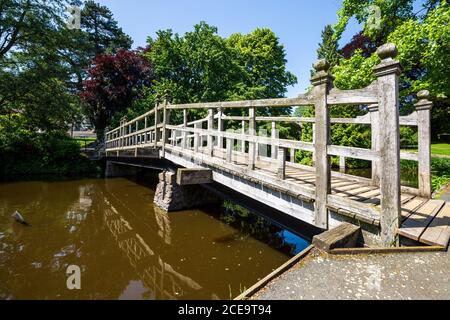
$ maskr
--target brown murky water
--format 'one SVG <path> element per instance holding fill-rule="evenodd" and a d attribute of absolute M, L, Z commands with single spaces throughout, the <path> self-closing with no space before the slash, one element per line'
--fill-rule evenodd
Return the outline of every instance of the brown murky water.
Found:
<path fill-rule="evenodd" d="M 54 181 L 0 183 L 0 299 L 231 299 L 289 259 L 290 255 L 304 248 L 308 242 L 287 232 L 248 212 L 238 213 L 220 206 L 168 214 L 152 206 L 154 190 L 150 187 L 125 179 L 98 180 Z M 69 290 L 66 285 L 67 277 L 66 270 L 69 265 L 78 265 L 81 269 L 81 290 Z M 26 227 L 12 221 L 11 214 L 18 210 L 32 226 Z"/>

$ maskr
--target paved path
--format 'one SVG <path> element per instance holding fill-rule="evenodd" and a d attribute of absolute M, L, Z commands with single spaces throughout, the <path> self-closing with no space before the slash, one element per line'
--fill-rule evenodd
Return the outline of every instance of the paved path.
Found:
<path fill-rule="evenodd" d="M 363 300 L 382 299 L 429 299 L 433 300 L 450 299 L 450 253 L 415 253 L 383 255 L 337 256 L 328 255 L 314 250 L 305 260 L 272 282 L 252 298 L 265 300 L 340 299 L 359 299 Z"/>

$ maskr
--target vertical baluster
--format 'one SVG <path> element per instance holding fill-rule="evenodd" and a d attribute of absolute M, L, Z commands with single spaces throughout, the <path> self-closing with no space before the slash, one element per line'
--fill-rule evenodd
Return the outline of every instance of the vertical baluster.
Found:
<path fill-rule="evenodd" d="M 378 104 L 367 106 L 370 114 L 371 124 L 371 132 L 372 150 L 380 154 L 380 138 L 379 115 L 379 109 Z M 375 187 L 380 185 L 380 159 L 372 161 L 372 183 Z"/>
<path fill-rule="evenodd" d="M 200 134 L 197 132 L 195 132 L 194 135 L 194 152 L 197 153 L 199 152 L 199 149 L 201 142 Z M 195 123 L 194 126 L 195 130 L 200 130 L 201 128 L 201 123 Z"/>
<path fill-rule="evenodd" d="M 277 164 L 277 175 L 278 179 L 284 180 L 286 175 L 286 148 L 282 147 L 278 147 Z"/>
<path fill-rule="evenodd" d="M 183 112 L 183 129 L 185 129 L 186 130 L 188 126 L 188 116 L 187 109 L 184 109 Z M 188 133 L 187 131 L 183 131 L 182 136 L 182 148 L 185 149 L 187 148 L 187 137 Z"/>
<path fill-rule="evenodd" d="M 155 148 L 157 147 L 159 136 L 158 138 L 158 134 L 159 128 L 158 130 L 159 120 L 159 105 L 157 102 L 155 105 L 155 111 L 154 115 L 155 119 L 154 138 L 154 144 Z"/>
<path fill-rule="evenodd" d="M 255 108 L 250 106 L 249 111 L 249 133 L 247 133 L 251 136 L 256 136 L 256 129 Z M 249 142 L 248 164 L 248 168 L 251 170 L 255 170 L 255 151 L 256 143 L 254 142 Z"/>
<path fill-rule="evenodd" d="M 218 132 L 220 133 L 224 131 L 224 122 L 222 118 L 223 118 L 223 109 L 224 108 L 220 107 L 218 109 Z M 218 143 L 217 145 L 219 149 L 223 149 L 223 144 L 224 140 L 223 137 L 218 137 Z"/>
<path fill-rule="evenodd" d="M 233 143 L 233 139 L 229 138 L 227 138 L 226 141 L 226 160 L 228 163 L 232 163 L 232 155 Z"/>
<path fill-rule="evenodd" d="M 271 152 L 271 157 L 274 159 L 276 159 L 278 154 L 278 149 L 277 144 L 274 140 L 272 143 Z M 273 139 L 278 139 L 278 132 L 276 128 L 276 122 L 274 121 L 272 122 L 271 137 Z"/>
<path fill-rule="evenodd" d="M 241 151 L 244 155 L 245 154 L 246 148 L 246 143 L 244 139 L 242 139 L 241 142 Z M 241 121 L 241 131 L 242 135 L 245 135 L 246 133 L 245 125 L 245 121 Z"/>
<path fill-rule="evenodd" d="M 207 139 L 207 154 L 211 157 L 213 157 L 214 145 L 214 138 L 212 134 L 210 133 L 213 131 L 214 121 L 214 109 L 210 108 L 208 111 L 208 118 L 207 125 L 208 125 L 207 129 L 209 133 L 208 132 Z"/>
<path fill-rule="evenodd" d="M 339 168 L 341 173 L 345 173 L 346 171 L 346 158 L 342 156 L 340 156 L 339 159 Z"/>

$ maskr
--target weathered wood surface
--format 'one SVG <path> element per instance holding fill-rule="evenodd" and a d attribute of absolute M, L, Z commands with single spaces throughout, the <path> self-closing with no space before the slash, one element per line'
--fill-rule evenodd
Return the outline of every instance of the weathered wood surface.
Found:
<path fill-rule="evenodd" d="M 401 218 L 401 209 L 400 196 L 401 192 L 400 175 L 400 149 L 399 118 L 398 97 L 399 93 L 398 86 L 398 78 L 401 68 L 399 61 L 393 60 L 397 54 L 395 46 L 388 44 L 378 48 L 377 53 L 382 59 L 381 63 L 374 68 L 374 72 L 378 79 L 378 101 L 380 116 L 380 161 L 383 167 L 381 171 L 380 182 L 382 205 L 380 217 L 381 227 L 381 237 L 385 246 L 392 246 L 396 244 L 396 231 L 398 230 Z"/>
<path fill-rule="evenodd" d="M 450 237 L 450 204 L 446 204 L 444 208 L 440 210 L 430 224 L 424 231 L 420 237 L 420 242 L 430 245 L 444 246 L 446 247 L 448 245 Z"/>
<path fill-rule="evenodd" d="M 360 240 L 361 232 L 361 228 L 351 224 L 347 223 L 343 223 L 335 228 L 331 229 L 313 237 L 312 244 L 321 250 L 328 252 L 333 249 L 340 248 L 353 248 L 357 247 L 358 241 Z"/>
<path fill-rule="evenodd" d="M 447 246 L 449 240 L 450 210 L 443 200 L 428 200 L 422 199 L 422 203 L 417 207 L 409 211 L 410 213 L 402 225 L 398 232 L 400 235 L 416 241 L 431 245 Z M 417 199 L 415 204 L 411 200 L 410 208 L 414 207 L 417 203 Z"/>

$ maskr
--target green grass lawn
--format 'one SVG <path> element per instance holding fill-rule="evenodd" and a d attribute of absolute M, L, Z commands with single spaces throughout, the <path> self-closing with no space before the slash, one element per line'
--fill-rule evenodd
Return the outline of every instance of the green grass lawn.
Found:
<path fill-rule="evenodd" d="M 438 143 L 440 144 L 432 144 L 431 149 L 432 154 L 443 155 L 445 155 L 450 156 L 450 144 L 442 143 Z"/>
<path fill-rule="evenodd" d="M 435 155 L 443 155 L 450 156 L 450 144 L 444 143 L 438 143 L 436 144 L 432 144 L 431 147 L 431 153 Z M 410 152 L 417 152 L 417 149 L 406 149 L 401 151 Z"/>
<path fill-rule="evenodd" d="M 96 141 L 96 139 L 94 138 L 74 138 L 74 140 L 76 140 L 80 147 L 83 148 L 91 143 Z"/>

